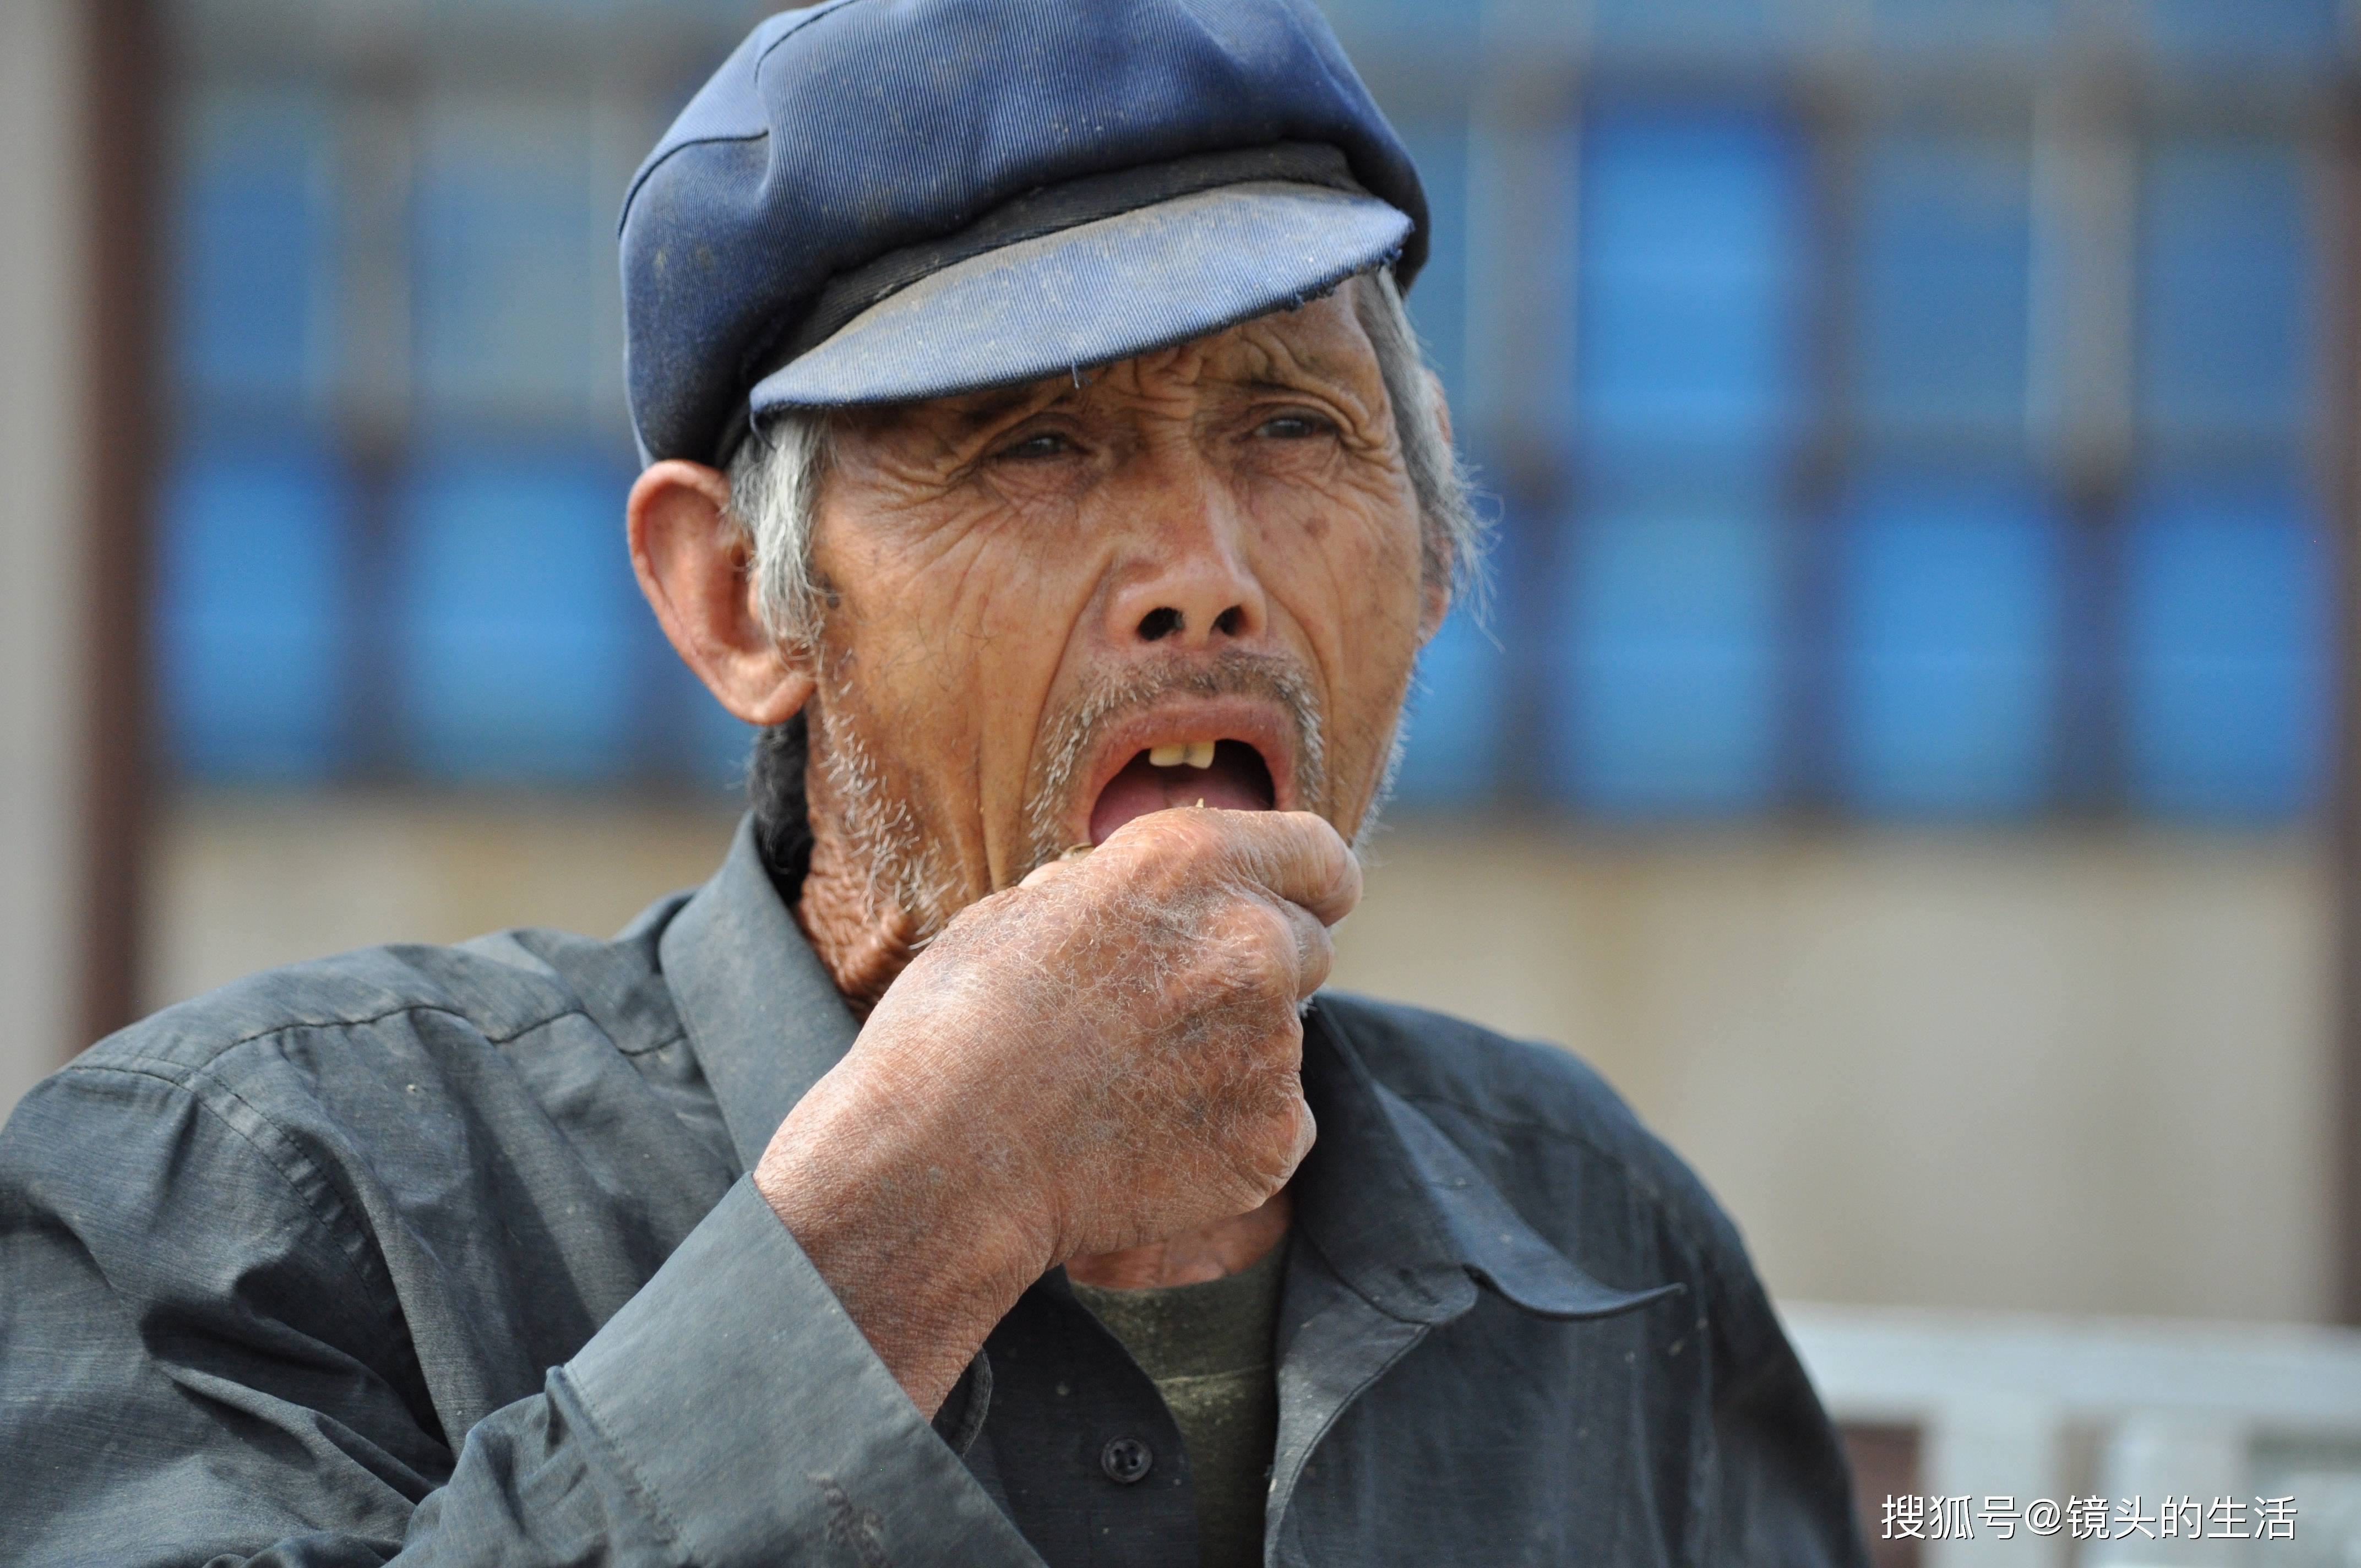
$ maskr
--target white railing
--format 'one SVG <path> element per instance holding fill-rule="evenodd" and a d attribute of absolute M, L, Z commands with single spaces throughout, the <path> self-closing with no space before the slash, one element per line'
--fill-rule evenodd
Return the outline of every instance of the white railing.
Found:
<path fill-rule="evenodd" d="M 2306 1326 L 2060 1317 L 1793 1304 L 1783 1310 L 1795 1342 L 1833 1416 L 1845 1424 L 1908 1427 L 1918 1433 L 1917 1506 L 1904 1505 L 1896 1527 L 1907 1530 L 1916 1513 L 1918 1562 L 1926 1568 L 2013 1564 L 2025 1568 L 2193 1568 L 2204 1564 L 2269 1564 L 2276 1568 L 2361 1568 L 2361 1332 Z M 2075 1537 L 2067 1513 L 2076 1498 L 2103 1497 L 2113 1514 L 2104 1535 Z M 2193 1541 L 2185 1509 L 2168 1540 L 2158 1509 L 2190 1498 L 2206 1519 Z M 2055 1533 L 2037 1534 L 2023 1520 L 2040 1498 L 2061 1511 Z M 2292 1538 L 2257 1539 L 2266 1513 L 2292 1519 Z M 1872 1541 L 1885 1532 L 1882 1499 L 1870 1500 Z M 1927 1499 L 1952 1497 L 1969 1502 L 1927 1510 Z M 1952 1526 L 1962 1516 L 1974 1533 L 1960 1540 Z M 2258 1498 L 2294 1501 L 2259 1508 Z"/>

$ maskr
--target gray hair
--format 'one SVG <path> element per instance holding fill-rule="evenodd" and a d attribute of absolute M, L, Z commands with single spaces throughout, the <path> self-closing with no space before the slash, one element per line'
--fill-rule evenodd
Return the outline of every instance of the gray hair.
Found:
<path fill-rule="evenodd" d="M 830 458 L 827 411 L 792 411 L 767 422 L 744 440 L 728 466 L 731 516 L 752 554 L 758 612 L 767 630 L 785 644 L 807 646 L 815 641 L 826 603 L 810 561 L 819 487 Z M 1478 587 L 1488 530 L 1473 503 L 1467 473 L 1445 432 L 1440 402 L 1430 393 L 1427 365 L 1389 269 L 1380 269 L 1356 280 L 1356 314 L 1373 345 L 1422 522 L 1424 569 L 1430 581 L 1447 579 L 1457 594 Z"/>

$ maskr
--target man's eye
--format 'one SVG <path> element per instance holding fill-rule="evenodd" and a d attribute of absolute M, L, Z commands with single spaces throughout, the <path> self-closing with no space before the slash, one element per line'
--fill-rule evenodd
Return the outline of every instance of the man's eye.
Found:
<path fill-rule="evenodd" d="M 1258 434 L 1282 440 L 1300 440 L 1332 433 L 1334 427 L 1331 422 L 1314 415 L 1299 413 L 1279 415 L 1267 421 L 1257 429 Z"/>
<path fill-rule="evenodd" d="M 1034 461 L 1063 455 L 1073 448 L 1064 436 L 1054 433 L 1043 433 L 1027 438 L 1003 449 L 997 455 L 1002 458 L 1021 461 Z"/>

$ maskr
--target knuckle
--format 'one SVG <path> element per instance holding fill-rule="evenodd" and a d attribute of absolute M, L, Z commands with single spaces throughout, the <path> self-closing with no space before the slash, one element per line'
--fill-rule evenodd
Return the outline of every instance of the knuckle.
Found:
<path fill-rule="evenodd" d="M 1139 859 L 1151 879 L 1170 883 L 1200 878 L 1204 862 L 1217 850 L 1219 841 L 1213 828 L 1202 819 L 1213 814 L 1165 810 L 1137 819 L 1120 831 L 1132 836 Z"/>
<path fill-rule="evenodd" d="M 1213 833 L 1214 814 L 1202 811 L 1168 808 L 1151 814 L 1146 820 L 1152 822 L 1158 834 L 1180 850 L 1195 851 L 1204 848 Z"/>
<path fill-rule="evenodd" d="M 1283 991 L 1291 998 L 1300 964 L 1299 943 L 1291 921 L 1261 899 L 1241 898 L 1231 917 L 1226 957 L 1237 989 L 1257 995 Z"/>
<path fill-rule="evenodd" d="M 1235 827 L 1223 819 L 1226 814 L 1209 811 L 1187 810 L 1171 812 L 1173 827 L 1183 854 L 1192 866 L 1200 868 L 1224 861 L 1233 851 Z"/>
<path fill-rule="evenodd" d="M 1267 899 L 1249 895 L 1239 898 L 1241 918 L 1257 946 L 1272 952 L 1291 956 L 1299 946 L 1294 925 L 1284 911 Z"/>

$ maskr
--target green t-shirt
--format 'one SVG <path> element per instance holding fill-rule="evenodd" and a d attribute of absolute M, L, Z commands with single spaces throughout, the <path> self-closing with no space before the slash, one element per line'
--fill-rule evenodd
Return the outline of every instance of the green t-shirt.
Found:
<path fill-rule="evenodd" d="M 1190 1463 L 1199 1526 L 1201 1568 L 1255 1568 L 1262 1563 L 1264 1517 L 1278 1426 L 1275 1339 L 1287 1245 L 1283 1242 L 1245 1270 L 1213 1281 L 1159 1288 L 1115 1289 L 1073 1283 L 1074 1295 L 1115 1334 L 1156 1385 L 1181 1433 Z"/>

